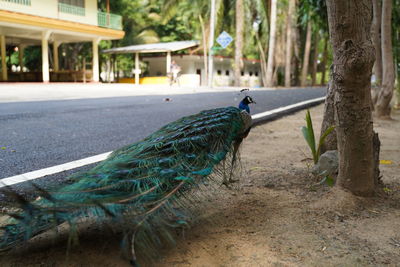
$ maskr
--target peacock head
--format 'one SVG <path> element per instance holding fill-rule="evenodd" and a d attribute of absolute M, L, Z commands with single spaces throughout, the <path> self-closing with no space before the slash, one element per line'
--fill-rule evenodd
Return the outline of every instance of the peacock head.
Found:
<path fill-rule="evenodd" d="M 249 104 L 253 104 L 251 103 L 256 104 L 256 102 L 251 98 L 253 97 L 247 96 L 241 101 L 245 104 L 247 105 Z"/>

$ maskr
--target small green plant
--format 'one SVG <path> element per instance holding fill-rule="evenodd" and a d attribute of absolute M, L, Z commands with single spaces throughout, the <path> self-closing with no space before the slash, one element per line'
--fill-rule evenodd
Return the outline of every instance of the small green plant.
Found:
<path fill-rule="evenodd" d="M 333 131 L 335 127 L 331 126 L 328 128 L 326 130 L 321 136 L 319 140 L 318 145 L 316 143 L 311 116 L 309 110 L 307 110 L 306 114 L 306 118 L 305 118 L 307 125 L 302 127 L 301 130 L 306 141 L 311 150 L 313 158 L 314 163 L 315 165 L 318 161 L 321 147 L 324 143 L 327 136 Z"/>

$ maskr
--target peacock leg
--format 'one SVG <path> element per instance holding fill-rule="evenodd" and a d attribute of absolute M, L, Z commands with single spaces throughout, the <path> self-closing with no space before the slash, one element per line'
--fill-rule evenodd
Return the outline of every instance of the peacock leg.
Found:
<path fill-rule="evenodd" d="M 133 267 L 139 267 L 139 264 L 137 262 L 135 250 L 135 241 L 136 229 L 132 234 L 130 243 L 131 251 L 131 258 L 130 262 Z"/>
<path fill-rule="evenodd" d="M 227 188 L 229 185 L 229 184 L 226 172 L 226 159 L 224 159 L 222 165 L 223 163 L 223 180 L 222 184 L 226 186 Z"/>
<path fill-rule="evenodd" d="M 233 147 L 233 154 L 232 158 L 231 165 L 230 173 L 228 182 L 231 183 L 238 182 L 239 180 L 240 179 L 236 179 L 236 180 L 232 178 L 233 176 L 233 174 L 237 160 L 237 154 L 241 143 L 243 139 L 238 139 L 240 140 L 235 141 Z"/>

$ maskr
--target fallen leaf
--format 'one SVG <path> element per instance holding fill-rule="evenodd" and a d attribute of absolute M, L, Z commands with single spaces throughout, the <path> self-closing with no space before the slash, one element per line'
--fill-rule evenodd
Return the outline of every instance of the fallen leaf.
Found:
<path fill-rule="evenodd" d="M 2 150 L 6 150 L 6 147 L 1 147 L 0 149 Z"/>
<path fill-rule="evenodd" d="M 383 190 L 384 192 L 388 193 L 392 191 L 390 188 L 384 187 Z"/>
<path fill-rule="evenodd" d="M 380 160 L 380 164 L 387 165 L 391 165 L 393 162 L 390 160 Z"/>

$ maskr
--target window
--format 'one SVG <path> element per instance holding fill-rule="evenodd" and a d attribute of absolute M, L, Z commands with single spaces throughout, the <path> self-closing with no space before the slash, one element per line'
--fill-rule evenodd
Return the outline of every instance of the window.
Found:
<path fill-rule="evenodd" d="M 226 70 L 225 73 L 226 76 L 229 76 L 230 72 L 229 74 L 229 70 Z"/>
<path fill-rule="evenodd" d="M 197 69 L 196 72 L 196 74 L 201 75 L 201 69 Z"/>
<path fill-rule="evenodd" d="M 244 71 L 241 71 L 241 76 L 244 76 Z"/>
<path fill-rule="evenodd" d="M 249 76 L 253 76 L 253 72 L 251 70 L 249 73 Z"/>
<path fill-rule="evenodd" d="M 222 71 L 221 70 L 217 70 L 217 74 L 220 75 L 222 74 Z"/>
<path fill-rule="evenodd" d="M 85 0 L 59 0 L 58 4 L 58 8 L 59 12 L 64 13 L 68 13 L 74 15 L 81 16 L 85 16 L 85 7 L 84 9 L 85 4 Z"/>
<path fill-rule="evenodd" d="M 30 6 L 31 4 L 31 0 L 0 0 L 1 1 L 9 2 L 17 4 L 25 5 Z"/>
<path fill-rule="evenodd" d="M 258 71 L 256 71 L 255 74 L 256 77 L 258 77 Z"/>
<path fill-rule="evenodd" d="M 76 6 L 84 8 L 85 6 L 85 0 L 59 0 L 59 3 L 66 4 L 74 6 Z"/>

